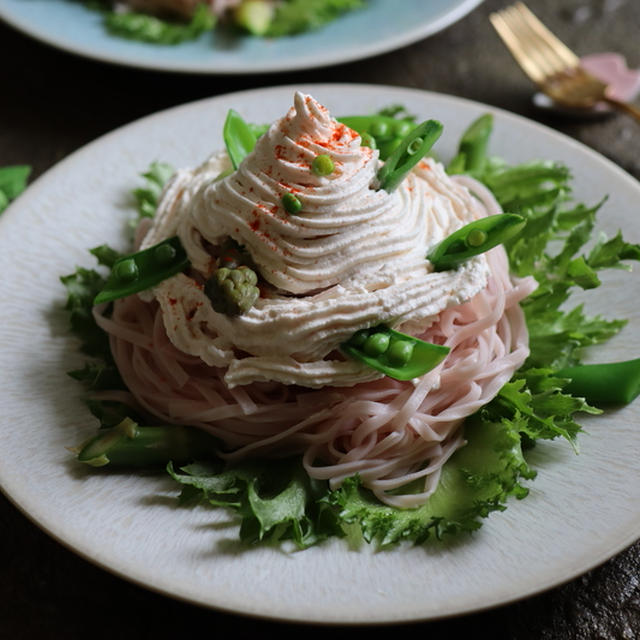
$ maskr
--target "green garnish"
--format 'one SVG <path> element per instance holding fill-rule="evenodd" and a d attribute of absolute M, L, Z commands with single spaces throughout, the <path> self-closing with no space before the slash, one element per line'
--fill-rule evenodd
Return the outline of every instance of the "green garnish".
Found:
<path fill-rule="evenodd" d="M 244 158 L 254 149 L 257 139 L 254 131 L 235 110 L 231 109 L 228 113 L 223 128 L 223 137 L 227 151 L 233 165 L 234 169 L 237 169 Z"/>
<path fill-rule="evenodd" d="M 390 377 L 399 380 L 409 380 L 422 376 L 440 363 L 450 351 L 448 347 L 432 344 L 389 328 L 383 325 L 358 331 L 340 347 L 343 352 L 351 357 L 359 360 Z"/>
<path fill-rule="evenodd" d="M 380 187 L 388 192 L 392 192 L 405 178 L 413 168 L 426 154 L 440 136 L 443 128 L 441 123 L 433 120 L 423 122 L 419 125 L 405 137 L 387 159 L 383 167 L 379 170 L 377 175 Z"/>
<path fill-rule="evenodd" d="M 476 120 L 467 128 L 463 134 L 458 147 L 458 152 L 451 162 L 448 168 L 449 173 L 479 172 L 483 170 L 487 161 L 487 151 L 488 143 L 493 127 L 493 116 L 490 114 L 485 114 Z"/>
<path fill-rule="evenodd" d="M 127 417 L 113 427 L 100 430 L 97 435 L 91 438 L 78 447 L 77 457 L 78 461 L 94 466 L 104 466 L 108 464 L 114 467 L 127 468 L 141 468 L 166 467 L 168 459 L 177 464 L 184 464 L 192 460 L 196 456 L 204 457 L 209 456 L 214 457 L 218 442 L 209 434 L 194 427 L 186 427 L 174 425 L 150 426 L 140 426 L 133 420 Z"/>
<path fill-rule="evenodd" d="M 265 35 L 271 26 L 274 17 L 275 9 L 271 3 L 260 0 L 244 0 L 234 11 L 233 16 L 235 24 L 253 35 L 260 36 Z"/>
<path fill-rule="evenodd" d="M 338 118 L 338 121 L 360 134 L 363 145 L 379 150 L 380 159 L 385 160 L 410 132 L 415 126 L 412 118 L 398 119 L 390 115 L 378 115 L 367 116 L 349 116 Z"/>
<path fill-rule="evenodd" d="M 248 311 L 253 305 L 259 296 L 259 290 L 256 285 L 258 280 L 256 273 L 249 266 L 241 265 L 234 268 L 221 267 L 216 270 L 211 278 L 206 282 L 204 292 L 211 301 L 213 309 L 219 313 L 232 316 L 240 315 Z"/>
<path fill-rule="evenodd" d="M 573 308 L 566 304 L 573 290 L 599 287 L 598 271 L 607 268 L 626 268 L 625 260 L 640 260 L 640 245 L 625 242 L 620 233 L 609 239 L 601 235 L 587 253 L 580 253 L 591 237 L 599 204 L 588 206 L 570 203 L 569 171 L 561 165 L 539 161 L 513 166 L 487 156 L 473 172 L 494 194 L 503 209 L 522 216 L 527 223 L 520 233 L 504 242 L 512 272 L 518 277 L 533 275 L 539 283 L 538 289 L 521 304 L 529 330 L 531 354 L 524 366 L 503 386 L 496 398 L 464 422 L 467 445 L 456 452 L 444 466 L 438 487 L 427 503 L 417 509 L 396 509 L 380 503 L 361 483 L 357 475 L 345 480 L 339 489 L 331 491 L 326 483 L 309 479 L 299 459 L 249 461 L 234 465 L 208 459 L 213 453 L 204 445 L 190 454 L 190 459 L 207 459 L 178 469 L 169 462 L 168 471 L 182 487 L 181 499 L 185 502 L 198 499 L 236 511 L 240 522 L 240 538 L 248 542 L 293 540 L 301 549 L 331 536 L 358 536 L 386 547 L 401 542 L 423 543 L 428 539 L 474 531 L 491 511 L 504 509 L 511 497 L 523 498 L 528 491 L 522 482 L 535 476 L 522 453 L 537 440 L 563 437 L 573 445 L 581 429 L 573 417 L 578 412 L 598 414 L 583 398 L 570 395 L 571 385 L 581 371 L 587 371 L 589 381 L 599 387 L 600 376 L 579 365 L 583 348 L 606 341 L 624 326 L 625 321 L 586 316 L 581 305 Z M 91 315 L 91 303 L 105 280 L 94 271 L 82 269 L 63 279 L 69 293 L 68 305 L 74 334 L 81 338 L 83 350 L 100 358 L 72 374 L 92 390 L 111 384 L 109 343 Z M 389 364 L 401 369 L 414 358 L 414 339 L 407 336 L 390 340 L 386 351 L 374 359 L 388 358 Z M 118 425 L 132 410 L 118 403 L 91 402 L 91 410 L 104 426 Z M 386 327 L 356 333 L 348 342 L 360 352 L 372 333 L 388 334 Z M 103 265 L 115 264 L 116 253 L 102 246 L 92 251 Z M 622 385 L 637 375 L 637 359 L 630 372 L 624 372 L 613 386 Z M 483 234 L 468 234 L 466 243 L 477 246 Z M 620 396 L 623 401 L 631 400 L 637 389 L 630 385 L 631 393 Z M 106 454 L 113 466 L 117 456 Z M 609 387 L 605 399 L 610 400 L 613 388 Z M 466 159 L 459 164 L 466 171 Z"/>
<path fill-rule="evenodd" d="M 301 211 L 303 206 L 299 198 L 293 194 L 288 192 L 282 196 L 282 203 L 286 211 L 291 214 L 296 214 Z"/>
<path fill-rule="evenodd" d="M 26 165 L 15 165 L 0 168 L 0 213 L 4 211 L 12 200 L 13 200 L 25 190 L 29 176 L 31 172 L 31 167 Z"/>
<path fill-rule="evenodd" d="M 312 162 L 311 169 L 314 174 L 318 176 L 327 176 L 333 173 L 335 169 L 334 163 L 331 157 L 325 154 L 317 155 Z"/>
<path fill-rule="evenodd" d="M 202 34 L 213 29 L 216 23 L 216 19 L 209 8 L 204 3 L 197 6 L 189 23 L 170 22 L 148 14 L 133 12 L 120 12 L 108 11 L 104 13 L 104 23 L 108 31 L 112 34 L 123 38 L 161 45 L 174 45 L 199 38 Z"/>
<path fill-rule="evenodd" d="M 95 298 L 94 305 L 112 301 L 150 288 L 184 270 L 189 264 L 188 257 L 177 236 L 176 236 L 139 252 L 118 258 L 113 265 L 112 271 L 104 287 Z"/>
<path fill-rule="evenodd" d="M 364 0 L 286 0 L 276 5 L 276 11 L 266 35 L 273 37 L 280 37 L 288 35 L 292 35 L 306 31 L 316 29 L 334 20 L 342 14 L 351 10 L 363 7 L 365 3 Z"/>
<path fill-rule="evenodd" d="M 640 358 L 632 360 L 612 363 L 605 363 L 581 365 L 561 369 L 555 374 L 559 377 L 571 379 L 565 390 L 575 396 L 584 397 L 587 402 L 596 406 L 615 404 L 627 404 L 634 400 L 640 393 Z"/>
<path fill-rule="evenodd" d="M 514 214 L 497 214 L 474 221 L 462 227 L 433 247 L 426 257 L 433 265 L 435 271 L 441 271 L 455 268 L 468 259 L 485 252 L 499 244 L 503 243 L 517 235 L 525 227 L 526 221 L 522 216 Z"/>

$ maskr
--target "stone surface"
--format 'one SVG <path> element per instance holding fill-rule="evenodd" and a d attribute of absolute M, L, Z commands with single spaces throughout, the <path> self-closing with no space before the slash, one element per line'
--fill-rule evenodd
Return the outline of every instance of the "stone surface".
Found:
<path fill-rule="evenodd" d="M 114 128 L 155 111 L 211 95 L 253 87 L 314 81 L 369 82 L 415 87 L 457 95 L 494 105 L 539 121 L 576 138 L 613 160 L 635 177 L 640 179 L 640 125 L 624 115 L 580 121 L 537 110 L 531 102 L 532 88 L 489 25 L 488 14 L 508 3 L 488 0 L 460 22 L 430 38 L 406 48 L 368 60 L 312 72 L 219 78 L 151 73 L 99 64 L 52 50 L 0 24 L 0 87 L 0 164 L 27 163 L 34 166 L 34 178 L 77 148 Z M 0 496 L 0 636 L 21 639 L 72 638 L 87 634 L 94 638 L 161 638 L 205 628 L 211 634 L 234 633 L 242 637 L 258 633 L 319 637 L 328 630 L 270 623 L 205 610 L 160 596 L 97 569 L 44 534 Z M 603 565 L 562 587 L 511 605 L 463 617 L 402 627 L 407 633 L 477 634 L 486 630 L 495 639 L 535 640 L 631 639 L 640 637 L 640 542 Z M 529 7 L 579 55 L 614 50 L 626 56 L 630 68 L 640 68 L 640 4 L 635 0 L 529 0 Z M 336 628 L 329 633 L 344 638 L 371 633 L 365 629 Z"/>

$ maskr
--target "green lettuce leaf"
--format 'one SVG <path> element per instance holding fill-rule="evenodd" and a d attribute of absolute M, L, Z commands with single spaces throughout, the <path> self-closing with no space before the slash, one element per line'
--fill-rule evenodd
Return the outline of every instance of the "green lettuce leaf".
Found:
<path fill-rule="evenodd" d="M 161 45 L 175 45 L 186 41 L 198 39 L 203 33 L 212 30 L 217 20 L 205 3 L 198 5 L 190 21 L 186 23 L 165 20 L 158 17 L 142 13 L 105 11 L 103 19 L 106 28 L 111 34 L 123 38 Z"/>
<path fill-rule="evenodd" d="M 299 459 L 289 459 L 284 461 L 270 462 L 249 462 L 225 468 L 220 463 L 198 462 L 183 467 L 179 474 L 170 462 L 167 468 L 170 475 L 183 486 L 180 501 L 185 504 L 197 498 L 214 506 L 228 507 L 237 511 L 241 517 L 240 538 L 247 543 L 292 541 L 302 549 L 333 535 L 343 535 L 334 512 L 324 500 L 327 492 L 326 483 L 318 483 L 308 476 Z"/>
<path fill-rule="evenodd" d="M 10 202 L 16 198 L 25 190 L 29 176 L 31 172 L 31 167 L 26 165 L 16 165 L 12 166 L 0 167 L 0 213 L 4 211 L 8 206 Z"/>
<path fill-rule="evenodd" d="M 285 0 L 277 5 L 275 13 L 266 35 L 272 37 L 291 35 L 318 28 L 340 16 L 344 12 L 363 7 L 365 3 L 364 0 Z"/>

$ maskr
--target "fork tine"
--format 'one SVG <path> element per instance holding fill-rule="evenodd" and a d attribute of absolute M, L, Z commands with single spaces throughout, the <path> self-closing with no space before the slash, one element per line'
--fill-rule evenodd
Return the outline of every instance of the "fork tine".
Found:
<path fill-rule="evenodd" d="M 490 14 L 490 20 L 492 24 L 513 56 L 524 71 L 534 82 L 539 83 L 543 82 L 545 75 L 529 56 L 517 35 L 513 30 L 510 23 L 505 18 L 505 10 Z"/>
<path fill-rule="evenodd" d="M 561 71 L 565 68 L 565 63 L 549 49 L 545 42 L 539 38 L 537 34 L 532 28 L 526 16 L 522 14 L 517 6 L 513 6 L 505 9 L 505 17 L 509 22 L 514 33 L 520 41 L 525 53 L 540 70 L 542 74 L 546 77 L 552 76 Z"/>
<path fill-rule="evenodd" d="M 514 5 L 490 16 L 492 23 L 520 65 L 531 78 L 539 84 L 549 77 L 553 76 L 570 68 L 575 68 L 579 66 L 579 59 L 540 22 L 535 16 L 521 1 Z"/>
<path fill-rule="evenodd" d="M 517 2 L 515 6 L 522 16 L 527 22 L 529 26 L 538 36 L 554 53 L 557 57 L 563 61 L 565 67 L 575 68 L 579 66 L 580 62 L 579 58 L 542 23 L 528 8 L 523 2 Z"/>

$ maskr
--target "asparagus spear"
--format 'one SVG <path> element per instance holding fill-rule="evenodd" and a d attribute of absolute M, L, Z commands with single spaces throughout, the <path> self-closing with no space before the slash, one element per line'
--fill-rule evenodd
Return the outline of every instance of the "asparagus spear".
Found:
<path fill-rule="evenodd" d="M 172 425 L 150 426 L 142 427 L 128 417 L 110 429 L 101 429 L 98 434 L 72 450 L 77 454 L 78 461 L 97 467 L 108 465 L 120 467 L 134 467 L 143 468 L 164 467 L 170 460 L 177 464 L 182 464 L 198 459 L 206 459 L 215 457 L 217 441 L 209 434 L 196 428 Z"/>

